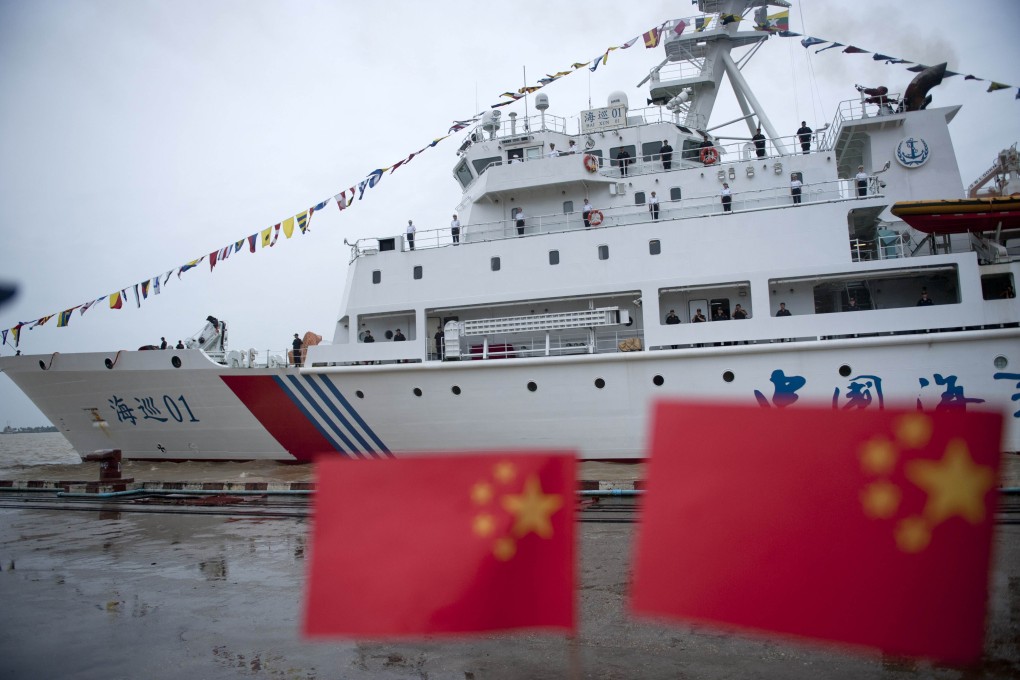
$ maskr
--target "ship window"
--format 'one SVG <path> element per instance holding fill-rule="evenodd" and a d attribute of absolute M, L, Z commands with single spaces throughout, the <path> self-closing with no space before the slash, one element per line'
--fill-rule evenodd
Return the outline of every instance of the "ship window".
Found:
<path fill-rule="evenodd" d="M 662 146 L 662 143 L 658 141 L 648 142 L 642 144 L 642 157 L 645 162 L 661 160 L 659 153 Z"/>
<path fill-rule="evenodd" d="M 681 200 L 681 187 L 672 187 L 670 190 L 670 200 L 673 201 Z"/>
<path fill-rule="evenodd" d="M 381 270 L 373 270 L 372 275 L 372 283 L 377 284 L 381 283 Z"/>
<path fill-rule="evenodd" d="M 422 266 L 418 265 L 413 267 L 413 278 L 416 280 L 421 280 L 423 271 Z"/>
<path fill-rule="evenodd" d="M 472 162 L 475 172 L 480 176 L 490 164 L 500 164 L 502 160 L 500 156 L 477 159 Z"/>
<path fill-rule="evenodd" d="M 661 253 L 661 245 L 659 240 L 649 240 L 649 253 L 652 255 L 657 255 Z"/>
<path fill-rule="evenodd" d="M 1008 273 L 981 276 L 982 291 L 984 300 L 1006 299 L 1015 298 L 1016 294 L 1012 275 Z"/>
<path fill-rule="evenodd" d="M 646 201 L 646 197 L 644 192 L 635 192 L 634 197 L 635 201 L 635 205 L 644 205 Z"/>
<path fill-rule="evenodd" d="M 523 149 L 513 149 L 509 150 L 507 155 L 508 163 L 512 163 L 516 161 L 523 162 L 523 157 L 524 153 Z"/>
<path fill-rule="evenodd" d="M 549 253 L 549 265 L 558 265 L 560 261 L 560 256 L 558 250 L 550 250 Z"/>
<path fill-rule="evenodd" d="M 541 158 L 543 154 L 542 146 L 536 146 L 532 147 L 524 148 L 525 154 L 525 158 L 528 160 L 533 160 Z"/>
<path fill-rule="evenodd" d="M 563 214 L 569 214 L 574 211 L 573 201 L 567 200 L 569 201 L 564 201 L 563 206 Z"/>
<path fill-rule="evenodd" d="M 500 257 L 492 257 L 490 260 L 490 267 L 492 271 L 499 271 L 501 267 Z"/>
<path fill-rule="evenodd" d="M 696 161 L 700 158 L 700 149 L 701 141 L 688 138 L 683 141 L 682 158 L 683 160 Z"/>
<path fill-rule="evenodd" d="M 598 245 L 598 256 L 599 260 L 609 260 L 609 249 L 608 245 Z"/>
<path fill-rule="evenodd" d="M 456 178 L 462 186 L 462 188 L 465 188 L 469 185 L 473 178 L 465 158 L 461 162 L 456 168 L 454 172 Z"/>

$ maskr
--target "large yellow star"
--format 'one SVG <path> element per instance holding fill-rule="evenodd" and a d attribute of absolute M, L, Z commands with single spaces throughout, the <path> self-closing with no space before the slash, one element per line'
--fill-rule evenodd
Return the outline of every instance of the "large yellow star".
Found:
<path fill-rule="evenodd" d="M 538 476 L 533 474 L 526 480 L 522 493 L 518 495 L 505 495 L 502 500 L 502 505 L 505 510 L 514 515 L 513 533 L 518 537 L 522 537 L 532 531 L 542 538 L 549 538 L 553 533 L 550 517 L 562 506 L 563 500 L 559 495 L 551 494 L 543 494 Z"/>
<path fill-rule="evenodd" d="M 956 514 L 973 524 L 981 522 L 985 514 L 985 496 L 994 483 L 993 471 L 985 466 L 976 465 L 970 455 L 965 442 L 961 439 L 953 439 L 948 444 L 943 458 L 939 461 L 918 460 L 909 462 L 905 468 L 906 475 L 912 482 L 926 491 L 928 497 L 923 513 L 933 527 Z"/>

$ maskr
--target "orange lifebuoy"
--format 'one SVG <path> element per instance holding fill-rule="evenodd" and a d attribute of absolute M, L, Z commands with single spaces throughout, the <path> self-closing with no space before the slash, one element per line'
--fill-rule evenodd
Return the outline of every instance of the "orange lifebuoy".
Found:
<path fill-rule="evenodd" d="M 593 210 L 589 212 L 589 217 L 588 221 L 591 226 L 600 226 L 604 219 L 603 213 L 599 210 Z"/>
<path fill-rule="evenodd" d="M 700 152 L 700 159 L 703 164 L 710 165 L 718 161 L 718 151 L 713 147 L 703 147 Z"/>
<path fill-rule="evenodd" d="M 589 173 L 593 173 L 597 172 L 599 163 L 597 157 L 591 154 L 586 154 L 583 158 L 584 167 Z"/>

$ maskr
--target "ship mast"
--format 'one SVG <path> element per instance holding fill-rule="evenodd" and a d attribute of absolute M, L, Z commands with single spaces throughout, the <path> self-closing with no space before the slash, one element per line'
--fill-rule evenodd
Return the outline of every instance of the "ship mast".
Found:
<path fill-rule="evenodd" d="M 653 101 L 674 103 L 683 125 L 700 130 L 706 130 L 724 75 L 728 78 L 750 130 L 755 131 L 752 117 L 756 118 L 781 154 L 788 153 L 776 129 L 730 55 L 731 49 L 760 43 L 768 38 L 768 32 L 738 30 L 741 22 L 722 23 L 722 17 L 729 15 L 743 17 L 751 8 L 758 8 L 758 22 L 763 23 L 768 6 L 787 8 L 791 5 L 784 0 L 698 0 L 699 11 L 709 16 L 699 17 L 694 25 L 686 26 L 680 36 L 674 31 L 679 21 L 670 21 L 663 29 L 666 58 L 641 84 L 651 79 L 651 96 Z"/>

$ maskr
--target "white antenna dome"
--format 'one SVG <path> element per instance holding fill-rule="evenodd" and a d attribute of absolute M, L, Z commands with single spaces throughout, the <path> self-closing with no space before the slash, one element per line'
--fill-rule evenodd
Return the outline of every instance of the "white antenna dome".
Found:
<path fill-rule="evenodd" d="M 547 94 L 541 93 L 536 96 L 535 101 L 535 109 L 541 111 L 546 111 L 549 107 L 549 100 Z"/>
<path fill-rule="evenodd" d="M 501 113 L 499 110 L 490 110 L 483 115 L 481 128 L 485 131 L 492 132 L 499 129 Z"/>
<path fill-rule="evenodd" d="M 607 104 L 609 107 L 620 106 L 628 107 L 628 99 L 626 93 L 621 91 L 615 91 L 609 94 Z"/>

